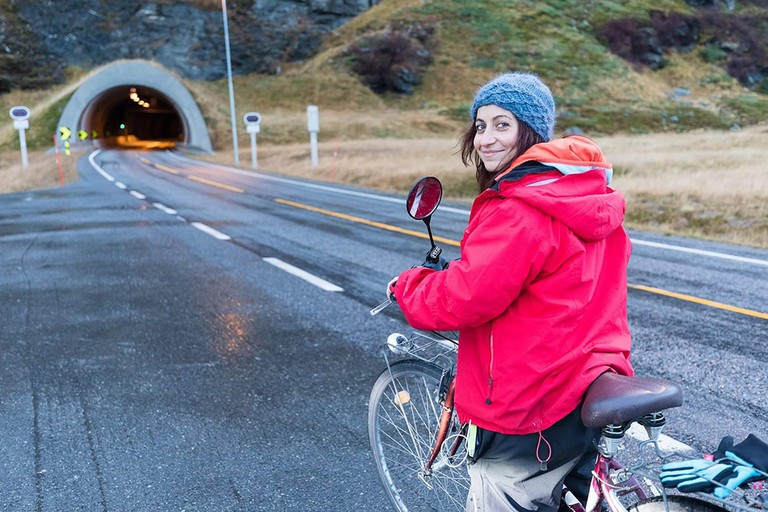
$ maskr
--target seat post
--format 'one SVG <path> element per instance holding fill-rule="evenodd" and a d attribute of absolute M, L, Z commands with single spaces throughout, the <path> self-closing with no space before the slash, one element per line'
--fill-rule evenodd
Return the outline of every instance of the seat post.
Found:
<path fill-rule="evenodd" d="M 644 427 L 649 438 L 654 441 L 657 441 L 666 423 L 666 418 L 662 412 L 656 412 L 650 414 L 644 415 L 640 422 L 640 424 Z"/>
<path fill-rule="evenodd" d="M 618 424 L 610 424 L 603 427 L 601 433 L 601 438 L 597 449 L 605 457 L 611 458 L 617 454 L 626 432 L 626 425 Z"/>

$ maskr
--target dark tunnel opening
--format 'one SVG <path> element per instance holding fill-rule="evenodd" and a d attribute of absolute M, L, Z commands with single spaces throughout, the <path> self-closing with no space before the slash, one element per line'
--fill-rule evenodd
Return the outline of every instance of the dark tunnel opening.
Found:
<path fill-rule="evenodd" d="M 106 91 L 93 100 L 90 106 L 83 114 L 82 127 L 103 146 L 138 147 L 147 149 L 172 147 L 177 143 L 185 142 L 187 138 L 185 122 L 174 104 L 162 93 L 151 88 L 135 86 L 119 86 Z"/>

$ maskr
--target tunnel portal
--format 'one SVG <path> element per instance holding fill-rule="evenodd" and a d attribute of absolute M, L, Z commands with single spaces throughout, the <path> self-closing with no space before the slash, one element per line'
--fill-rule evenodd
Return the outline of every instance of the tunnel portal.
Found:
<path fill-rule="evenodd" d="M 101 146 L 160 148 L 170 147 L 179 144 L 205 152 L 212 152 L 211 141 L 201 111 L 189 92 L 182 83 L 158 65 L 147 61 L 122 61 L 105 66 L 84 79 L 67 104 L 59 121 L 59 127 L 65 127 L 64 133 L 71 133 L 74 142 L 78 139 L 91 140 Z"/>
<path fill-rule="evenodd" d="M 124 146 L 141 145 L 145 143 L 171 146 L 178 142 L 184 142 L 186 138 L 184 123 L 178 111 L 173 104 L 163 93 L 147 87 L 121 86 L 109 90 L 93 100 L 92 106 L 86 111 L 83 120 L 83 125 L 90 126 L 91 133 L 102 134 L 102 144 Z"/>

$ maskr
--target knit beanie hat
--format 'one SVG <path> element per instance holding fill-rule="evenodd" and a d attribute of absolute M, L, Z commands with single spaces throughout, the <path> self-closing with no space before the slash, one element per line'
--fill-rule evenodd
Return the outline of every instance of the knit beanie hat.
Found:
<path fill-rule="evenodd" d="M 528 73 L 506 73 L 497 76 L 478 90 L 475 96 L 470 112 L 472 120 L 476 119 L 477 112 L 480 107 L 488 105 L 495 105 L 513 113 L 518 120 L 527 124 L 547 142 L 553 137 L 555 121 L 555 105 L 551 91 L 536 75 Z"/>

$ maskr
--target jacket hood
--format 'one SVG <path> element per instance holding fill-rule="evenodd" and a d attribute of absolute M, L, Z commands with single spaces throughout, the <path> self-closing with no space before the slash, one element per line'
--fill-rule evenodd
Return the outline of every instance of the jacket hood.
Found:
<path fill-rule="evenodd" d="M 515 198 L 547 214 L 568 226 L 581 238 L 590 241 L 602 240 L 622 225 L 625 212 L 625 201 L 622 195 L 608 186 L 612 175 L 612 167 L 596 144 L 587 138 L 579 136 L 572 136 L 535 145 L 514 161 L 508 170 L 497 177 L 503 195 Z M 533 161 L 553 168 L 560 172 L 530 175 L 519 181 L 505 181 L 504 176 L 521 164 Z"/>

